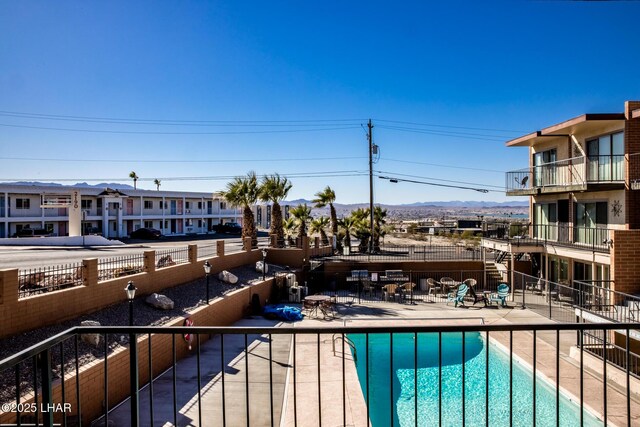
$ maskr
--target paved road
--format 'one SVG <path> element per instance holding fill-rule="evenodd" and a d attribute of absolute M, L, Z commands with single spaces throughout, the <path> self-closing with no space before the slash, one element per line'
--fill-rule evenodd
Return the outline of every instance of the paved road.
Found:
<path fill-rule="evenodd" d="M 226 240 L 225 251 L 229 253 L 236 252 L 242 249 L 241 238 L 229 238 L 223 235 L 219 236 L 213 235 L 197 237 L 172 237 L 163 239 L 159 241 L 152 241 L 130 240 L 123 246 L 87 247 L 47 247 L 25 246 L 0 246 L 0 269 L 17 268 L 25 269 L 30 268 L 79 262 L 87 258 L 99 258 L 138 254 L 146 250 L 155 250 L 177 248 L 183 248 L 190 244 L 195 244 L 214 255 L 217 240 L 222 239 Z M 266 245 L 268 239 L 260 236 L 259 241 L 260 246 Z"/>

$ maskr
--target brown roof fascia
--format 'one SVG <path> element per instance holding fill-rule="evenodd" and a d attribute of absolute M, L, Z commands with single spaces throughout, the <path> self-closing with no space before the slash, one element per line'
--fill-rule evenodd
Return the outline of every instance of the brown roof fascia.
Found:
<path fill-rule="evenodd" d="M 625 116 L 624 113 L 593 113 L 589 114 L 584 114 L 554 125 L 545 128 L 539 131 L 531 133 L 515 139 L 506 142 L 506 146 L 531 145 L 524 143 L 531 141 L 531 140 L 541 136 L 549 136 L 556 132 L 563 130 L 587 121 L 606 120 L 625 120 Z"/>

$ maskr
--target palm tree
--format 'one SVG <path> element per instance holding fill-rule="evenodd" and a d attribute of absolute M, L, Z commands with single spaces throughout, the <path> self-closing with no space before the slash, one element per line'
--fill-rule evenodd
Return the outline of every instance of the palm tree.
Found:
<path fill-rule="evenodd" d="M 349 247 L 350 249 L 351 243 L 351 236 L 355 231 L 357 222 L 354 218 L 350 217 L 346 217 L 341 220 L 339 224 L 343 230 L 345 235 L 344 238 L 344 243 L 345 247 Z"/>
<path fill-rule="evenodd" d="M 369 209 L 359 208 L 351 212 L 350 216 L 353 220 L 354 224 L 354 233 L 355 237 L 359 239 L 359 251 L 365 253 L 368 249 L 371 236 L 369 214 Z"/>
<path fill-rule="evenodd" d="M 263 201 L 272 203 L 270 233 L 276 235 L 277 248 L 284 244 L 284 236 L 282 212 L 279 202 L 285 199 L 289 191 L 292 187 L 292 183 L 285 177 L 280 177 L 278 173 L 273 175 L 263 177 L 259 192 L 259 199 Z"/>
<path fill-rule="evenodd" d="M 129 175 L 129 178 L 133 179 L 134 187 L 135 190 L 137 187 L 137 181 L 139 178 L 135 171 L 131 171 Z"/>
<path fill-rule="evenodd" d="M 384 227 L 383 227 L 386 223 L 387 210 L 383 209 L 379 206 L 374 206 L 374 250 L 379 252 L 380 248 L 380 237 L 386 234 Z"/>
<path fill-rule="evenodd" d="M 154 184 L 156 185 L 157 189 L 158 192 L 161 184 L 161 180 L 156 178 L 155 180 L 154 178 Z"/>
<path fill-rule="evenodd" d="M 283 231 L 285 236 L 287 240 L 288 246 L 295 246 L 295 241 L 293 237 L 296 231 L 296 223 L 294 218 L 292 217 L 291 217 L 286 220 L 283 221 Z"/>
<path fill-rule="evenodd" d="M 258 181 L 255 172 L 251 171 L 244 177 L 237 177 L 227 184 L 226 191 L 221 192 L 222 197 L 233 206 L 242 207 L 243 211 L 242 238 L 251 237 L 253 247 L 257 247 L 257 231 L 255 226 L 254 217 L 252 209 L 258 199 Z"/>
<path fill-rule="evenodd" d="M 321 238 L 322 244 L 326 246 L 329 244 L 329 240 L 327 234 L 325 230 L 329 224 L 329 218 L 324 216 L 312 220 L 310 224 L 310 228 L 309 229 L 311 233 L 319 233 Z"/>
<path fill-rule="evenodd" d="M 289 213 L 294 217 L 296 222 L 298 233 L 298 237 L 302 242 L 302 238 L 307 236 L 307 224 L 311 218 L 311 208 L 306 204 L 302 204 L 290 209 Z"/>
<path fill-rule="evenodd" d="M 338 232 L 338 223 L 337 216 L 335 208 L 333 204 L 335 202 L 336 198 L 335 192 L 328 185 L 324 190 L 315 194 L 316 198 L 312 200 L 316 208 L 322 208 L 329 205 L 330 209 L 330 214 L 331 228 L 332 236 L 337 236 Z"/>

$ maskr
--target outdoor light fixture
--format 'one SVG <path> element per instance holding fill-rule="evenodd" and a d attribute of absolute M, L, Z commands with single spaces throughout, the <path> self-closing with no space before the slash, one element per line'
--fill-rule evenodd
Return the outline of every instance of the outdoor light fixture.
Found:
<path fill-rule="evenodd" d="M 264 248 L 262 250 L 262 271 L 263 275 L 262 280 L 265 281 L 266 275 L 266 264 L 267 250 L 268 249 Z"/>
<path fill-rule="evenodd" d="M 211 271 L 211 265 L 207 259 L 203 265 L 205 273 L 206 279 L 206 302 L 208 306 L 210 300 L 209 289 L 209 275 Z"/>
<path fill-rule="evenodd" d="M 127 287 L 125 288 L 124 289 L 126 293 L 128 301 L 129 301 L 129 326 L 133 326 L 133 302 L 135 297 L 135 293 L 137 289 L 134 284 L 133 281 L 129 281 Z"/>

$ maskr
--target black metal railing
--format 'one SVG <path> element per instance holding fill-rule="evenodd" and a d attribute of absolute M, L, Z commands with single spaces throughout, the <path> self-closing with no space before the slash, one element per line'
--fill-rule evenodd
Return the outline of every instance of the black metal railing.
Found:
<path fill-rule="evenodd" d="M 84 268 L 82 263 L 73 263 L 35 268 L 30 269 L 19 270 L 18 276 L 19 298 L 21 298 L 42 293 L 65 289 L 71 287 L 83 285 L 84 277 Z"/>
<path fill-rule="evenodd" d="M 469 285 L 470 289 L 465 298 L 464 305 L 484 304 L 484 297 L 488 301 L 497 291 L 498 285 L 503 282 L 501 277 L 488 274 L 482 270 L 408 271 L 400 271 L 392 274 L 388 271 L 353 270 L 353 272 L 345 272 L 335 273 L 311 270 L 308 274 L 306 283 L 310 294 L 320 293 L 331 296 L 335 301 L 342 303 L 370 303 L 393 302 L 415 304 L 420 302 L 433 303 L 447 303 L 458 287 L 463 282 Z M 290 300 L 298 301 L 300 297 L 293 293 Z"/>
<path fill-rule="evenodd" d="M 483 237 L 492 239 L 503 240 L 508 240 L 513 244 L 518 246 L 527 245 L 537 245 L 552 244 L 587 249 L 594 251 L 609 252 L 612 241 L 610 241 L 610 229 L 603 226 L 591 227 L 576 226 L 569 223 L 533 224 L 508 224 L 495 224 L 488 230 L 483 233 Z"/>
<path fill-rule="evenodd" d="M 144 263 L 145 259 L 144 254 L 132 254 L 130 255 L 126 255 L 114 257 L 102 258 L 98 259 L 98 282 L 104 281 L 125 276 L 136 274 L 144 272 Z"/>
<path fill-rule="evenodd" d="M 184 264 L 189 263 L 188 248 L 178 248 L 172 249 L 160 250 L 156 251 L 156 268 L 160 269 L 161 268 L 169 267 L 175 265 Z"/>
<path fill-rule="evenodd" d="M 528 191 L 538 188 L 552 188 L 557 187 L 561 189 L 565 187 L 574 186 L 581 186 L 585 185 L 587 176 L 585 169 L 587 169 L 585 157 L 577 157 L 573 158 L 561 160 L 514 171 L 510 171 L 506 173 L 506 192 L 516 193 L 520 191 Z"/>
<path fill-rule="evenodd" d="M 359 245 L 343 246 L 342 253 L 330 256 L 331 258 L 346 261 L 360 262 L 409 261 L 434 261 L 465 260 L 478 261 L 482 259 L 480 248 L 472 245 L 458 245 L 454 244 L 446 245 L 382 245 L 370 253 L 368 248 Z"/>
<path fill-rule="evenodd" d="M 75 327 L 1 361 L 3 423 L 41 423 L 45 425 L 87 425 L 92 422 L 140 425 L 193 423 L 202 426 L 298 424 L 310 419 L 322 425 L 508 425 L 515 422 L 536 424 L 536 418 L 552 425 L 578 425 L 600 423 L 632 426 L 639 415 L 640 407 L 632 403 L 631 368 L 636 361 L 629 345 L 631 333 L 638 324 L 544 324 L 531 324 L 311 327 Z M 82 361 L 76 356 L 81 334 L 98 334 L 104 354 L 97 381 L 102 381 L 102 391 L 95 394 L 81 390 Z M 584 350 L 600 345 L 588 340 L 599 333 L 604 338 L 601 349 L 604 360 L 601 371 L 592 369 L 585 375 Z M 128 336 L 139 345 L 131 347 L 124 365 L 109 364 L 109 355 L 117 351 L 112 337 Z M 121 378 L 124 368 L 130 381 L 127 401 L 110 400 L 114 377 Z M 613 334 L 626 338 L 626 346 L 618 348 L 624 369 L 609 366 L 609 343 Z M 194 336 L 188 363 L 179 362 L 177 348 L 184 345 L 183 334 Z M 560 362 L 570 356 L 561 348 L 561 343 L 579 346 L 575 364 Z M 607 369 L 618 369 L 622 379 L 616 390 L 608 385 Z M 165 372 L 145 384 L 139 382 L 151 372 Z M 102 414 L 87 413 L 99 400 Z M 154 348 L 155 340 L 169 342 L 168 347 Z M 355 371 L 361 385 L 348 382 Z M 560 389 L 567 390 L 576 397 L 571 402 Z M 290 378 L 290 387 L 284 388 L 285 378 Z M 164 358 L 168 366 L 155 365 Z M 340 338 L 337 351 L 333 338 Z M 522 359 L 532 368 L 523 368 Z M 397 382 L 403 383 L 401 395 Z M 586 387 L 594 393 L 584 393 Z"/>

